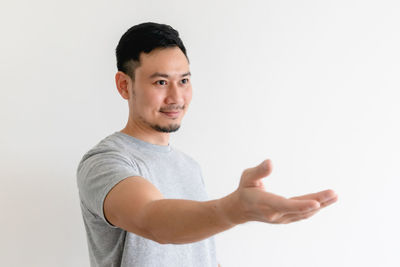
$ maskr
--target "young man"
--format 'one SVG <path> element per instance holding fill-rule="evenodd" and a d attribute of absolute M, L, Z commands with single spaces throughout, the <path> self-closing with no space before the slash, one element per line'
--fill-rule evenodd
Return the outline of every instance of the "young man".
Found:
<path fill-rule="evenodd" d="M 288 223 L 310 217 L 322 208 L 336 201 L 338 196 L 331 190 L 326 190 L 321 192 L 288 199 L 265 191 L 261 179 L 271 172 L 271 163 L 269 159 L 254 167 L 243 171 L 238 189 L 221 199 L 209 200 L 206 193 L 200 167 L 197 162 L 187 155 L 169 145 L 169 134 L 179 129 L 182 119 L 187 111 L 192 97 L 191 76 L 186 50 L 177 31 L 167 25 L 154 23 L 142 23 L 131 28 L 123 35 L 116 49 L 118 71 L 115 77 L 116 85 L 121 96 L 128 101 L 129 109 L 129 117 L 125 128 L 108 136 L 83 156 L 77 171 L 78 185 L 90 256 L 91 266 L 200 266 L 218 266 L 213 235 L 248 221 L 258 221 L 272 223 Z"/>

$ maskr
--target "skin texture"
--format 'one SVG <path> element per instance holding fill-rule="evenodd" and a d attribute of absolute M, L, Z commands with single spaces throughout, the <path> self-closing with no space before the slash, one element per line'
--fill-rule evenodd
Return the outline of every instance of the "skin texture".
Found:
<path fill-rule="evenodd" d="M 165 132 L 160 132 L 157 128 L 169 129 L 172 132 L 178 129 L 184 116 L 188 109 L 192 96 L 192 87 L 189 72 L 189 64 L 185 56 L 178 47 L 173 48 L 157 49 L 148 54 L 143 53 L 139 56 L 141 65 L 135 70 L 135 82 L 123 72 L 117 72 L 115 77 L 118 90 L 122 97 L 128 101 L 129 109 L 129 116 L 127 126 L 121 131 L 137 138 L 150 143 L 160 145 L 168 145 L 169 139 L 169 133 Z M 180 111 L 176 117 L 170 118 L 160 111 Z M 168 75 L 168 78 L 153 75 L 157 73 L 164 75 Z"/>
<path fill-rule="evenodd" d="M 287 198 L 267 192 L 261 180 L 271 174 L 272 168 L 271 160 L 267 159 L 257 166 L 243 170 L 238 189 L 223 198 L 202 202 L 178 199 L 165 199 L 159 190 L 143 177 L 130 177 L 117 184 L 108 194 L 104 202 L 104 210 L 107 220 L 114 225 L 126 230 L 163 244 L 181 244 L 199 241 L 243 223 L 250 221 L 257 221 L 276 224 L 285 224 L 309 218 L 323 208 L 337 201 L 337 195 L 332 189 L 296 197 Z M 129 109 L 129 117 L 126 127 L 120 131 L 152 144 L 163 145 L 168 145 L 170 132 L 174 132 L 180 127 L 182 119 L 186 113 L 192 97 L 192 87 L 189 72 L 189 64 L 185 56 L 178 47 L 154 50 L 148 54 L 140 54 L 140 66 L 136 69 L 134 82 L 126 73 L 118 72 L 115 77 L 116 85 L 121 96 L 128 101 Z M 176 116 L 167 116 L 162 112 L 171 111 L 180 111 Z M 161 73 L 164 77 L 154 76 L 155 73 Z"/>

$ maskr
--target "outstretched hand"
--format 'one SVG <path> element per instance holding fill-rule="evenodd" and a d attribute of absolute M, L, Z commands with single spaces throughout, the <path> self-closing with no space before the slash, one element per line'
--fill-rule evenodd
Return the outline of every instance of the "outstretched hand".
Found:
<path fill-rule="evenodd" d="M 272 170 L 272 165 L 270 160 L 265 160 L 259 165 L 255 167 L 247 169 L 243 171 L 238 189 L 234 192 L 239 204 L 240 215 L 235 219 L 237 223 L 242 223 L 248 221 L 258 221 L 279 224 L 277 223 L 285 224 L 308 218 L 313 215 L 321 209 L 337 201 L 337 194 L 332 190 L 325 190 L 320 192 L 289 198 L 287 198 L 267 192 L 265 190 L 262 179 L 270 174 Z"/>

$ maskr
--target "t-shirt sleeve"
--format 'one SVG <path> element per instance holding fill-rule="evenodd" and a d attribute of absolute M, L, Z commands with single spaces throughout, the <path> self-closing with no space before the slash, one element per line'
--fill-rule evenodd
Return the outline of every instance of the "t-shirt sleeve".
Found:
<path fill-rule="evenodd" d="M 107 221 L 104 214 L 103 206 L 104 200 L 109 191 L 118 183 L 124 179 L 133 176 L 141 176 L 138 169 L 137 165 L 131 160 L 118 151 L 101 151 L 103 152 L 94 153 L 90 155 L 85 155 L 78 167 L 77 174 L 78 187 L 82 205 L 83 205 L 92 213 L 103 219 L 110 227 L 115 227 Z"/>

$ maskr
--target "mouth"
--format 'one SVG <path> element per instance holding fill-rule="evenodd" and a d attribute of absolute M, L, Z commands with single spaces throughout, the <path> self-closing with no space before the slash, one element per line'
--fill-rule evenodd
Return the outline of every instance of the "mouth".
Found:
<path fill-rule="evenodd" d="M 161 114 L 162 113 L 168 117 L 171 118 L 177 117 L 180 113 L 179 109 L 178 111 L 174 111 L 162 112 L 161 110 Z"/>

